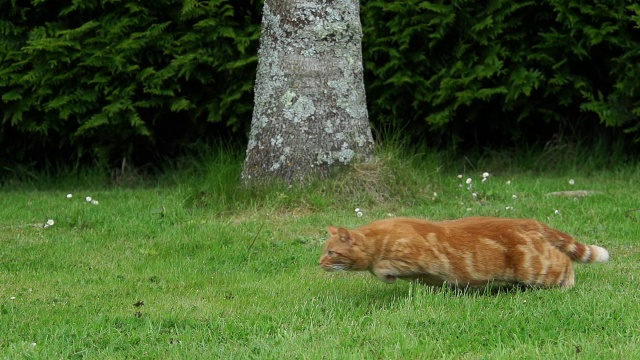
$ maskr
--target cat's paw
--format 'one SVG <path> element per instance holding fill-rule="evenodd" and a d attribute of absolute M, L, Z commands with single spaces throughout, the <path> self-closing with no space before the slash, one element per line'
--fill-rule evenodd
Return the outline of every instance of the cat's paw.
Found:
<path fill-rule="evenodd" d="M 378 278 L 384 282 L 389 283 L 395 283 L 397 279 L 397 276 L 395 275 L 390 274 L 389 271 L 375 271 L 374 273 Z"/>
<path fill-rule="evenodd" d="M 388 283 L 394 283 L 397 279 L 397 277 L 392 275 L 385 275 L 383 281 L 387 282 Z"/>

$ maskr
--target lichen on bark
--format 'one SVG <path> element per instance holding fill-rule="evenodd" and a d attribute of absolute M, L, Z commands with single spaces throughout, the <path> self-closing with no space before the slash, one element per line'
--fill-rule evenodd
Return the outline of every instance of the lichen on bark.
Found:
<path fill-rule="evenodd" d="M 372 156 L 373 142 L 367 114 L 362 73 L 361 39 L 362 35 L 359 16 L 359 2 L 350 0 L 296 0 L 274 1 L 266 0 L 264 5 L 258 67 L 255 88 L 254 112 L 242 177 L 245 184 L 279 179 L 288 182 L 304 182 L 311 176 L 327 176 L 333 167 L 359 160 L 367 160 Z"/>

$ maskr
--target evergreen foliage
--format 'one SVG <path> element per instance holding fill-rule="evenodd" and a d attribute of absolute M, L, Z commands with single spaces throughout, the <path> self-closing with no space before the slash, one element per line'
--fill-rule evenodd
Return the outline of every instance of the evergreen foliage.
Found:
<path fill-rule="evenodd" d="M 392 1 L 366 1 L 362 10 L 365 39 L 363 46 L 369 78 L 368 96 L 374 120 L 412 126 L 424 124 L 431 130 L 454 130 L 457 137 L 467 128 L 484 128 L 488 132 L 504 133 L 510 138 L 531 135 L 519 133 L 525 129 L 534 129 L 548 122 L 575 127 L 589 117 L 597 116 L 601 124 L 636 131 L 640 126 L 640 7 L 635 0 L 594 0 L 585 2 L 574 0 L 549 0 L 544 2 L 495 0 L 487 2 L 463 0 L 429 2 L 418 0 Z"/>
<path fill-rule="evenodd" d="M 242 139 L 250 125 L 262 6 L 260 0 L 103 0 L 78 0 L 59 2 L 43 0 L 0 0 L 3 11 L 0 15 L 0 167 L 32 161 L 96 161 L 109 164 L 124 157 L 149 161 L 151 156 L 171 155 L 193 140 L 226 134 Z M 640 5 L 634 0 L 614 0 L 477 1 L 366 0 L 361 3 L 365 76 L 370 118 L 375 127 L 410 128 L 413 135 L 445 135 L 454 142 L 485 134 L 510 140 L 532 138 L 541 128 L 580 128 L 595 125 L 596 132 L 608 126 L 621 134 L 628 131 L 638 138 L 640 131 Z"/>
<path fill-rule="evenodd" d="M 59 160 L 89 158 L 104 162 L 117 157 L 136 156 L 135 151 L 152 153 L 161 148 L 165 154 L 172 151 L 166 146 L 176 146 L 199 137 L 217 123 L 233 130 L 244 126 L 251 112 L 253 78 L 257 57 L 257 41 L 259 37 L 261 3 L 257 1 L 236 2 L 231 0 L 195 1 L 78 0 L 61 2 L 35 0 L 29 1 L 3 1 L 3 12 L 0 16 L 0 31 L 4 39 L 0 44 L 0 85 L 2 117 L 0 140 L 6 163 L 28 159 L 43 160 L 52 159 Z M 57 152 L 49 157 L 51 149 Z M 34 155 L 39 149 L 42 155 Z"/>

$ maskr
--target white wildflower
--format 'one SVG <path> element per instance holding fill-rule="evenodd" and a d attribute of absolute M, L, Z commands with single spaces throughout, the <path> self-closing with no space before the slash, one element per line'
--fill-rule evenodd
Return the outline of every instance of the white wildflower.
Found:
<path fill-rule="evenodd" d="M 94 199 L 90 201 L 92 202 L 91 203 L 94 205 L 98 205 L 100 203 L 96 200 Z"/>
<path fill-rule="evenodd" d="M 15 301 L 16 297 L 14 296 L 12 296 L 11 295 L 10 300 Z"/>
<path fill-rule="evenodd" d="M 89 196 L 86 196 L 85 200 L 88 202 L 91 202 L 92 200 L 93 199 Z"/>
<path fill-rule="evenodd" d="M 462 179 L 464 177 L 462 176 L 464 175 L 461 174 L 457 175 L 458 180 L 459 179 Z"/>
<path fill-rule="evenodd" d="M 517 199 L 518 196 L 515 194 L 513 194 L 512 197 L 513 199 Z"/>
<path fill-rule="evenodd" d="M 575 180 L 573 179 L 569 179 L 568 183 L 570 184 L 568 185 L 575 185 Z"/>
<path fill-rule="evenodd" d="M 55 223 L 53 219 L 48 219 L 44 225 L 42 226 L 45 228 L 47 228 L 54 225 L 54 223 Z"/>
<path fill-rule="evenodd" d="M 472 178 L 467 178 L 466 180 L 466 184 L 471 184 L 472 182 Z"/>
<path fill-rule="evenodd" d="M 66 198 L 71 199 L 73 195 L 70 193 L 66 195 Z"/>
<path fill-rule="evenodd" d="M 484 172 L 482 175 L 483 178 L 487 178 L 491 175 L 487 172 Z"/>
<path fill-rule="evenodd" d="M 364 214 L 360 211 L 359 211 L 356 213 L 357 217 L 362 217 L 363 215 Z"/>
<path fill-rule="evenodd" d="M 507 180 L 509 181 L 506 181 L 506 185 L 511 185 L 511 180 Z"/>
<path fill-rule="evenodd" d="M 506 209 L 507 210 L 511 210 L 515 209 L 511 206 L 506 206 L 505 210 Z"/>
<path fill-rule="evenodd" d="M 554 214 L 559 215 L 560 215 L 560 211 L 556 209 L 555 211 L 554 209 Z"/>
<path fill-rule="evenodd" d="M 472 192 L 472 195 L 474 199 L 477 198 L 478 194 L 474 192 L 473 194 Z"/>

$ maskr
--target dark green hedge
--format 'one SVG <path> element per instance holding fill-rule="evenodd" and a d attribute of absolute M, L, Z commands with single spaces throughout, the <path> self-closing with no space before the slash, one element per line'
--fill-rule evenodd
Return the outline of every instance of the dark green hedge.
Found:
<path fill-rule="evenodd" d="M 602 125 L 616 127 L 628 131 L 637 131 L 640 124 L 640 5 L 634 0 L 587 1 L 571 0 L 523 1 L 448 1 L 428 2 L 416 0 L 399 1 L 367 1 L 362 10 L 365 36 L 363 49 L 369 72 L 368 92 L 373 114 L 381 121 L 400 125 L 425 127 L 429 130 L 454 130 L 453 136 L 458 136 L 470 127 L 503 134 L 511 138 L 532 136 L 524 131 L 535 131 L 549 123 L 575 128 L 595 117 Z"/>
<path fill-rule="evenodd" d="M 176 154 L 185 144 L 227 135 L 242 141 L 250 124 L 262 4 L 259 0 L 157 1 L 107 0 L 103 1 L 1 0 L 3 10 L 0 14 L 0 87 L 2 118 L 0 129 L 0 166 L 8 166 L 31 161 L 87 163 L 94 160 L 106 165 L 124 157 L 148 161 Z M 635 0 L 585 1 L 556 0 L 536 1 L 400 1 L 364 0 L 361 9 L 364 34 L 363 47 L 370 118 L 376 128 L 408 129 L 421 136 L 439 134 L 462 140 L 481 130 L 511 139 L 528 139 L 541 125 L 576 128 L 589 122 L 637 134 L 640 126 L 640 6 Z"/>
<path fill-rule="evenodd" d="M 165 0 L 143 1 L 120 0 L 88 1 L 2 0 L 4 10 L 0 15 L 0 86 L 2 118 L 0 133 L 4 163 L 37 160 L 67 161 L 95 159 L 101 162 L 138 154 L 169 155 L 179 146 L 199 138 L 208 132 L 242 129 L 250 118 L 252 107 L 252 87 L 256 64 L 262 4 L 258 1 L 215 0 L 211 1 L 175 1 Z"/>

